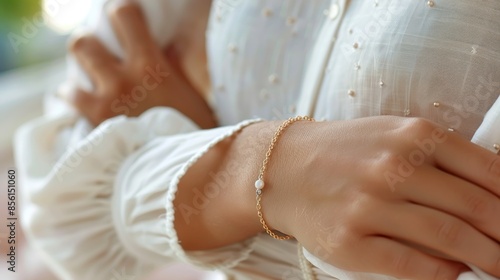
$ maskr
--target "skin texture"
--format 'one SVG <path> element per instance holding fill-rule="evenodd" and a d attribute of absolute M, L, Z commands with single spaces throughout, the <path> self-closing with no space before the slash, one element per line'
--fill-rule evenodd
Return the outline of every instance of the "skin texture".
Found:
<path fill-rule="evenodd" d="M 282 232 L 293 236 L 311 252 L 328 262 L 342 268 L 354 271 L 379 273 L 406 279 L 454 279 L 467 268 L 462 263 L 471 263 L 496 276 L 500 276 L 500 229 L 496 218 L 500 215 L 500 161 L 498 156 L 469 142 L 460 136 L 424 119 L 385 116 L 333 122 L 298 122 L 289 127 L 281 136 L 271 158 L 265 178 L 266 185 L 262 201 L 264 216 L 270 226 Z M 175 227 L 185 250 L 202 250 L 216 248 L 244 240 L 262 232 L 255 208 L 255 190 L 253 185 L 274 132 L 281 122 L 263 122 L 248 126 L 239 133 L 215 146 L 194 165 L 181 180 L 175 201 L 176 211 Z M 112 12 L 113 23 L 123 38 L 126 47 L 137 61 L 162 60 L 158 47 L 144 42 L 151 41 L 146 31 L 139 28 L 142 21 L 138 7 L 126 6 Z M 112 115 L 106 96 L 116 96 L 113 83 L 123 81 L 137 71 L 141 72 L 144 65 L 130 64 L 126 67 L 114 69 L 122 79 L 117 81 L 111 68 L 107 74 L 109 78 L 96 83 L 101 97 L 95 104 L 103 104 L 99 112 L 93 111 L 85 98 L 76 98 L 75 104 L 89 119 L 98 121 Z M 87 52 L 88 44 L 79 45 L 78 40 L 71 49 L 84 61 L 94 56 L 104 58 L 106 50 L 97 48 Z M 216 184 L 220 191 L 198 207 L 196 193 L 203 192 L 209 184 Z M 192 94 L 193 87 L 203 91 L 202 80 L 195 81 L 196 74 L 184 74 L 187 80 L 199 86 L 184 87 L 186 96 Z M 177 70 L 190 72 L 185 58 L 190 56 L 188 51 L 177 57 Z M 182 99 L 169 105 L 186 111 L 197 106 Z M 133 113 L 138 114 L 150 107 L 158 105 L 156 99 L 150 99 Z M 210 118 L 212 113 L 202 112 L 197 107 L 201 119 Z M 199 47 L 190 48 L 195 53 L 203 48 Z M 150 58 L 151 51 L 159 55 Z M 92 37 L 83 40 L 92 42 Z M 183 96 L 180 90 L 176 96 Z"/>

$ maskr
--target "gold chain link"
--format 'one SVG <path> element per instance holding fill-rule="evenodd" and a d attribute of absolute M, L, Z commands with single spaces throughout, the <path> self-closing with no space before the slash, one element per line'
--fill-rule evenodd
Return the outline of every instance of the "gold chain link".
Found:
<path fill-rule="evenodd" d="M 279 126 L 272 139 L 269 147 L 266 153 L 266 156 L 264 160 L 258 176 L 258 181 L 260 180 L 263 185 L 264 176 L 273 150 L 277 141 L 287 127 L 292 124 L 298 121 L 315 121 L 314 119 L 307 116 L 297 116 L 288 119 Z M 275 239 L 280 240 L 288 240 L 292 238 L 291 236 L 278 234 L 269 227 L 265 221 L 264 217 L 263 217 L 261 201 L 262 199 L 262 189 L 257 189 L 256 194 L 256 206 L 257 212 L 260 222 L 266 233 Z"/>

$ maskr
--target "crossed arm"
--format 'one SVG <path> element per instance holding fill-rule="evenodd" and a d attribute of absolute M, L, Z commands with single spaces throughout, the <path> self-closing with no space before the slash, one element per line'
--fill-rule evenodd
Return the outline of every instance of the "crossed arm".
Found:
<path fill-rule="evenodd" d="M 471 263 L 496 276 L 500 276 L 500 230 L 496 220 L 500 212 L 500 158 L 428 120 L 385 116 L 346 121 L 294 124 L 282 136 L 270 162 L 263 205 L 265 218 L 273 228 L 295 237 L 306 249 L 338 267 L 350 270 L 386 274 L 400 278 L 423 279 L 456 279 L 459 273 L 467 269 L 462 263 Z M 190 52 L 178 53 L 176 59 L 163 53 L 152 41 L 138 7 L 128 5 L 111 12 L 111 19 L 128 56 L 122 61 L 116 59 L 92 37 L 82 37 L 71 44 L 71 49 L 92 77 L 96 87 L 96 93 L 78 91 L 73 104 L 95 125 L 117 114 L 111 107 L 114 100 L 128 94 L 148 75 L 148 67 L 169 73 L 165 80 L 147 94 L 127 115 L 136 116 L 154 106 L 167 106 L 175 108 L 193 120 L 203 129 L 216 126 L 212 113 L 202 97 L 208 87 L 208 76 L 201 75 L 204 64 L 196 60 L 188 60 Z M 229 176 L 222 184 L 223 193 L 212 199 L 202 212 L 187 221 L 177 210 L 175 227 L 185 250 L 201 250 L 215 248 L 241 241 L 262 232 L 255 210 L 255 194 L 253 186 L 269 142 L 280 122 L 261 122 L 247 127 L 238 134 L 218 144 L 193 165 L 181 181 L 175 202 L 176 206 L 192 203 L 194 190 L 212 182 L 214 174 L 238 166 L 238 176 Z M 412 172 L 401 174 L 405 159 L 422 147 L 426 147 L 425 160 L 411 168 Z M 191 48 L 185 48 L 203 57 L 203 46 L 198 39 Z M 318 240 L 329 240 L 332 252 L 320 252 Z M 204 30 L 205 21 L 200 21 L 197 30 Z"/>

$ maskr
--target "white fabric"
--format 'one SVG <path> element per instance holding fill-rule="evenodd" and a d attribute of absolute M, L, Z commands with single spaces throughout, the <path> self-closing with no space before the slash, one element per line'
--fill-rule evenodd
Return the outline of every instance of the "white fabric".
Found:
<path fill-rule="evenodd" d="M 500 133 L 500 97 L 488 112 L 485 117 L 481 125 L 476 132 L 473 137 L 472 142 L 473 142 L 495 153 L 499 153 L 495 145 L 499 145 Z"/>
<path fill-rule="evenodd" d="M 308 251 L 304 249 L 304 255 L 312 264 L 331 275 L 339 279 L 344 280 L 398 280 L 395 278 L 383 275 L 367 273 L 359 273 L 343 270 L 324 262 L 317 257 L 312 254 Z M 494 280 L 498 279 L 487 274 L 471 265 L 472 271 L 466 272 L 461 274 L 456 280 Z"/>
<path fill-rule="evenodd" d="M 243 243 L 208 252 L 184 252 L 177 242 L 173 221 L 172 200 L 180 177 L 195 160 L 214 143 L 248 123 L 236 124 L 252 118 L 279 119 L 306 112 L 318 119 L 341 120 L 387 114 L 412 117 L 424 117 L 451 128 L 492 151 L 500 139 L 499 101 L 493 106 L 500 92 L 500 64 L 500 1 L 434 0 L 432 8 L 424 1 L 378 0 L 279 0 L 274 1 L 214 0 L 207 36 L 207 46 L 216 112 L 223 127 L 219 129 L 200 131 L 187 119 L 171 109 L 163 108 L 154 109 L 137 119 L 118 118 L 111 120 L 87 137 L 86 123 L 70 113 L 50 115 L 27 125 L 18 133 L 16 155 L 20 171 L 25 179 L 23 223 L 30 237 L 60 276 L 66 279 L 110 279 L 111 269 L 120 272 L 126 268 L 139 275 L 155 266 L 173 259 L 181 259 L 206 267 L 219 268 L 237 279 L 300 279 L 295 241 L 278 242 L 262 234 Z M 311 261 L 332 276 L 316 268 L 319 279 L 377 279 L 335 269 L 306 254 Z M 461 275 L 460 280 L 491 280 L 477 271 Z M 84 145 L 98 139 L 100 143 L 89 149 Z M 71 148 L 60 158 L 62 147 Z"/>
<path fill-rule="evenodd" d="M 20 174 L 27 175 L 23 183 L 30 188 L 23 193 L 23 224 L 29 237 L 40 250 L 56 273 L 63 279 L 109 279 L 118 274 L 145 275 L 153 269 L 175 259 L 181 259 L 201 265 L 210 263 L 212 267 L 229 266 L 248 255 L 253 240 L 217 250 L 195 254 L 199 258 L 190 259 L 179 245 L 173 225 L 174 217 L 173 201 L 179 179 L 194 162 L 215 144 L 254 121 L 245 121 L 238 125 L 202 131 L 197 126 L 173 109 L 154 107 L 137 119 L 120 117 L 105 122 L 84 139 L 79 141 L 58 159 L 54 157 L 56 131 L 75 125 L 76 118 L 72 114 L 43 118 L 26 125 L 17 134 L 16 160 L 20 163 Z"/>

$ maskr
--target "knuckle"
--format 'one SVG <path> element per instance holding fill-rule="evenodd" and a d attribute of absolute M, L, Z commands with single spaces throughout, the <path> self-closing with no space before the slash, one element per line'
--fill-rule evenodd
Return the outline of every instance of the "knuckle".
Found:
<path fill-rule="evenodd" d="M 69 44 L 69 50 L 74 53 L 79 52 L 89 47 L 92 43 L 92 38 L 94 38 L 90 35 L 81 35 L 83 36 L 79 36 L 71 40 Z"/>
<path fill-rule="evenodd" d="M 460 272 L 458 269 L 450 267 L 447 265 L 442 264 L 438 264 L 435 268 L 431 279 L 433 280 L 450 279 L 456 279 L 456 278 Z"/>
<path fill-rule="evenodd" d="M 414 118 L 406 120 L 406 123 L 403 128 L 405 133 L 405 135 L 410 136 L 412 144 L 415 137 L 421 138 L 425 138 L 430 137 L 431 133 L 437 128 L 437 125 L 431 121 L 426 119 L 420 118 Z"/>
<path fill-rule="evenodd" d="M 498 181 L 500 178 L 500 157 L 496 156 L 489 162 L 488 169 L 488 173 L 491 177 L 494 182 L 498 182 Z"/>
<path fill-rule="evenodd" d="M 410 267 L 413 262 L 412 263 L 413 256 L 411 252 L 412 251 L 407 250 L 393 256 L 393 260 L 392 261 L 394 269 L 397 275 L 407 275 L 409 271 L 411 271 Z"/>
<path fill-rule="evenodd" d="M 390 170 L 394 170 L 398 168 L 400 164 L 400 155 L 394 152 L 386 152 L 388 153 L 381 154 L 380 158 L 379 158 L 377 166 L 384 169 L 385 170 L 389 169 Z"/>
<path fill-rule="evenodd" d="M 436 232 L 437 240 L 447 248 L 457 247 L 461 242 L 463 238 L 462 232 L 464 231 L 464 226 L 460 223 L 456 221 L 443 221 L 437 228 Z"/>
<path fill-rule="evenodd" d="M 468 212 L 468 216 L 472 219 L 479 222 L 485 221 L 489 221 L 489 214 L 490 214 L 494 204 L 489 198 L 481 196 L 475 195 L 468 195 L 465 199 L 465 206 Z"/>
<path fill-rule="evenodd" d="M 387 180 L 386 176 L 388 173 L 393 174 L 400 174 L 399 170 L 401 163 L 401 158 L 402 154 L 400 154 L 396 151 L 387 151 L 379 154 L 378 158 L 375 159 L 375 162 L 372 163 L 370 167 L 370 171 L 365 174 L 370 174 L 375 181 L 375 183 L 382 184 L 386 184 Z"/>
<path fill-rule="evenodd" d="M 377 194 L 375 194 L 370 190 L 374 188 L 366 186 L 366 190 L 362 190 L 358 191 L 357 196 L 358 196 L 350 205 L 345 208 L 345 219 L 343 223 L 343 227 L 341 232 L 343 233 L 342 237 L 349 238 L 353 237 L 357 233 L 362 232 L 369 231 L 373 230 L 373 223 L 366 217 L 371 215 L 371 214 L 380 210 L 382 206 L 380 200 L 376 198 Z"/>
<path fill-rule="evenodd" d="M 118 98 L 119 95 L 128 93 L 128 85 L 123 79 L 115 78 L 109 79 L 106 84 L 107 85 L 103 87 L 103 91 L 105 91 L 107 97 L 112 99 L 117 98 Z"/>
<path fill-rule="evenodd" d="M 346 212 L 349 218 L 349 224 L 345 225 L 347 227 L 354 227 L 360 221 L 365 221 L 367 214 L 377 208 L 377 205 L 373 205 L 373 199 L 371 199 L 369 194 L 366 193 L 365 189 L 369 189 L 370 187 L 366 185 L 359 187 L 361 188 L 357 198 L 346 208 Z"/>
<path fill-rule="evenodd" d="M 111 18 L 116 20 L 127 19 L 129 16 L 134 14 L 140 12 L 140 7 L 137 5 L 133 3 L 128 3 L 126 4 L 120 5 L 109 10 L 108 14 Z"/>

